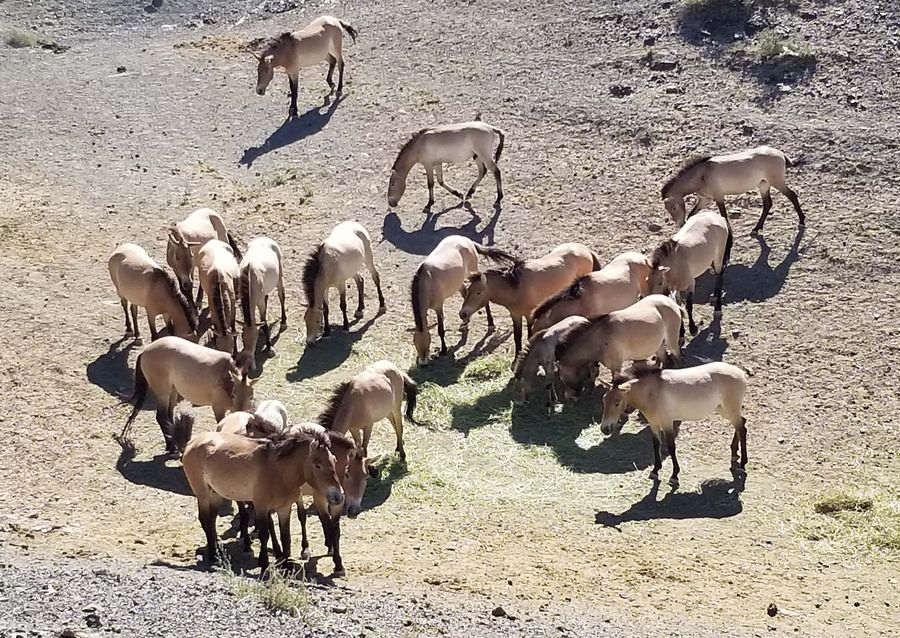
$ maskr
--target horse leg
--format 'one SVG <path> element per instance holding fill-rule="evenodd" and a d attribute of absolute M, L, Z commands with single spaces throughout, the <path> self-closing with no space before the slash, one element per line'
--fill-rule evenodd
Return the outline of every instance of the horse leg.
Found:
<path fill-rule="evenodd" d="M 794 191 L 785 185 L 784 185 L 779 190 L 790 200 L 798 216 L 798 222 L 799 226 L 805 226 L 805 216 L 801 208 L 798 196 Z"/>
<path fill-rule="evenodd" d="M 654 466 L 649 476 L 653 481 L 658 481 L 659 477 L 658 473 L 662 466 L 662 463 L 660 455 L 660 442 L 657 433 L 651 429 L 651 435 L 653 447 L 654 459 Z"/>
<path fill-rule="evenodd" d="M 339 290 L 339 303 L 342 315 L 343 321 L 343 327 L 345 330 L 349 330 L 349 322 L 347 313 L 346 292 L 346 285 L 342 284 Z"/>
<path fill-rule="evenodd" d="M 685 308 L 688 315 L 689 323 L 689 330 L 691 335 L 694 336 L 697 334 L 698 330 L 697 326 L 694 321 L 693 314 L 693 289 L 690 290 L 685 293 Z"/>
<path fill-rule="evenodd" d="M 725 207 L 724 200 L 720 198 L 715 200 L 719 211 L 721 216 L 727 220 L 727 212 Z"/>
<path fill-rule="evenodd" d="M 212 502 L 201 504 L 198 499 L 198 517 L 202 528 L 205 534 L 207 542 L 207 546 L 205 554 L 205 558 L 209 564 L 213 564 L 216 560 L 217 550 L 216 521 L 217 511 L 217 503 Z"/>
<path fill-rule="evenodd" d="M 271 515 L 268 518 L 269 532 L 273 553 L 276 558 L 276 561 L 282 561 L 284 557 L 280 543 L 279 543 Z"/>
<path fill-rule="evenodd" d="M 438 184 L 442 186 L 446 190 L 453 195 L 462 199 L 463 195 L 458 191 L 446 185 L 443 178 L 443 167 L 442 163 L 437 163 L 435 167 L 436 176 Z"/>
<path fill-rule="evenodd" d="M 120 298 L 120 302 L 125 316 L 125 337 L 131 336 L 133 333 L 133 329 L 131 325 L 131 319 L 129 313 L 128 302 L 125 298 Z"/>
<path fill-rule="evenodd" d="M 522 316 L 512 316 L 514 338 L 515 356 L 518 356 L 521 350 L 522 334 Z"/>
<path fill-rule="evenodd" d="M 768 184 L 760 184 L 759 191 L 762 198 L 762 210 L 761 215 L 753 229 L 751 231 L 750 236 L 756 236 L 763 228 L 765 222 L 769 214 L 773 204 Z"/>
<path fill-rule="evenodd" d="M 330 89 L 329 94 L 330 95 L 335 91 L 335 85 L 333 79 L 333 74 L 335 67 L 337 63 L 337 58 L 329 53 L 328 57 L 329 61 L 329 67 L 328 72 L 326 77 L 326 81 Z"/>
<path fill-rule="evenodd" d="M 280 319 L 281 323 L 280 330 L 287 324 L 286 312 L 285 307 L 285 294 L 282 276 L 281 271 L 279 271 L 279 279 L 277 289 L 281 310 L 281 317 Z"/>
<path fill-rule="evenodd" d="M 289 117 L 294 118 L 298 116 L 297 100 L 298 90 L 298 72 L 288 73 L 291 95 L 289 111 Z"/>
<path fill-rule="evenodd" d="M 445 355 L 448 353 L 445 338 L 445 334 L 444 317 L 443 308 L 441 307 L 436 311 L 437 319 L 437 328 L 439 336 L 441 341 L 441 345 L 440 354 Z"/>
<path fill-rule="evenodd" d="M 426 166 L 426 178 L 429 195 L 429 199 L 425 207 L 431 207 L 434 203 L 434 172 L 432 166 Z"/>
<path fill-rule="evenodd" d="M 492 171 L 496 183 L 497 193 L 497 197 L 495 201 L 495 205 L 499 205 L 503 197 L 501 172 L 499 168 L 496 164 L 493 159 L 489 157 L 481 158 L 481 160 L 485 165 L 487 169 Z"/>
<path fill-rule="evenodd" d="M 321 525 L 326 547 L 326 555 L 331 556 L 333 555 L 332 526 L 332 522 L 329 516 L 325 513 L 317 505 L 317 514 Z"/>
<path fill-rule="evenodd" d="M 341 95 L 343 90 L 344 66 L 344 62 L 341 54 L 338 60 L 338 67 L 339 75 L 337 91 L 337 95 Z"/>
<path fill-rule="evenodd" d="M 204 294 L 202 286 L 198 286 L 198 291 L 195 303 L 195 307 L 199 313 L 202 306 L 202 302 Z"/>
<path fill-rule="evenodd" d="M 240 535 L 244 552 L 251 552 L 251 541 L 248 527 L 249 521 L 249 513 L 247 503 L 241 501 L 237 501 L 239 516 Z"/>
<path fill-rule="evenodd" d="M 747 433 L 746 424 L 746 419 L 741 416 L 741 424 L 739 430 L 741 453 L 741 461 L 740 465 L 741 469 L 744 469 L 747 463 L 748 458 L 747 451 L 746 437 Z"/>
<path fill-rule="evenodd" d="M 326 336 L 330 334 L 329 311 L 327 299 L 323 299 L 323 335 Z"/>
<path fill-rule="evenodd" d="M 677 488 L 679 484 L 678 476 L 680 469 L 676 455 L 676 445 L 675 443 L 676 433 L 680 425 L 680 421 L 674 421 L 671 428 L 666 431 L 667 446 L 669 455 L 671 458 L 673 466 L 673 471 L 669 483 L 673 488 Z"/>
<path fill-rule="evenodd" d="M 157 406 L 156 413 L 156 420 L 160 427 L 165 444 L 165 449 L 167 453 L 175 451 L 175 443 L 172 434 L 173 426 L 168 414 L 169 410 L 167 405 L 162 404 Z"/>
<path fill-rule="evenodd" d="M 268 543 L 270 534 L 271 516 L 270 512 L 256 509 L 256 514 L 255 525 L 258 535 L 260 543 L 260 549 L 258 557 L 258 563 L 260 570 L 259 579 L 265 579 L 269 567 L 268 548 Z"/>
<path fill-rule="evenodd" d="M 487 170 L 485 164 L 476 157 L 476 162 L 478 166 L 479 172 L 478 176 L 475 181 L 467 192 L 465 198 L 467 200 L 473 196 L 475 192 L 477 187 L 480 183 L 486 174 Z"/>
<path fill-rule="evenodd" d="M 358 295 L 358 304 L 354 316 L 357 320 L 364 316 L 364 309 L 365 305 L 364 300 L 364 279 L 358 272 L 354 277 Z"/>
<path fill-rule="evenodd" d="M 308 559 L 310 555 L 309 548 L 309 544 L 306 525 L 307 521 L 307 513 L 302 498 L 297 503 L 297 515 L 301 530 L 301 559 Z"/>
<path fill-rule="evenodd" d="M 368 447 L 373 427 L 372 423 L 362 429 L 362 443 L 361 448 L 363 451 L 364 456 L 368 456 Z"/>
<path fill-rule="evenodd" d="M 138 320 L 138 307 L 132 303 L 130 306 L 130 311 L 132 322 L 133 330 L 133 334 L 136 340 L 140 338 L 140 334 Z"/>
<path fill-rule="evenodd" d="M 290 559 L 291 549 L 290 519 L 291 509 L 291 504 L 284 508 L 280 509 L 277 513 L 279 525 L 279 531 L 281 539 L 281 544 L 280 559 L 286 561 Z M 273 552 L 274 550 L 275 537 L 273 532 Z"/>
<path fill-rule="evenodd" d="M 485 304 L 485 310 L 487 321 L 487 327 L 489 332 L 494 331 L 495 327 L 493 316 L 491 311 L 489 302 Z"/>
<path fill-rule="evenodd" d="M 156 315 L 151 314 L 148 310 L 147 315 L 147 319 L 149 328 L 151 335 L 151 341 L 155 341 L 158 337 L 158 332 L 156 328 Z"/>
<path fill-rule="evenodd" d="M 395 450 L 400 456 L 401 460 L 405 460 L 406 456 L 403 439 L 403 419 L 398 400 L 390 419 L 394 429 L 397 440 L 396 448 Z"/>

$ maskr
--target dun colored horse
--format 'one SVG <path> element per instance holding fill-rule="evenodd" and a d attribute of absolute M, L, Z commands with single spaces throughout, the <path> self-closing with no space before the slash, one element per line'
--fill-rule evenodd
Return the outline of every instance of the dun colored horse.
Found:
<path fill-rule="evenodd" d="M 462 321 L 467 322 L 470 316 L 491 301 L 508 308 L 513 323 L 515 347 L 515 354 L 518 355 L 521 349 L 523 318 L 528 319 L 537 306 L 571 284 L 580 277 L 594 270 L 600 270 L 599 258 L 583 244 L 567 243 L 558 246 L 545 256 L 525 261 L 517 260 L 509 267 L 502 269 L 495 268 L 469 275 L 464 302 L 459 314 Z"/>
<path fill-rule="evenodd" d="M 364 264 L 369 270 L 377 290 L 379 305 L 379 315 L 386 308 L 380 284 L 380 277 L 373 260 L 370 235 L 358 222 L 348 221 L 337 224 L 328 236 L 307 258 L 302 275 L 304 289 L 307 301 L 307 309 L 304 317 L 306 328 L 306 343 L 311 344 L 321 335 L 330 333 L 328 314 L 327 292 L 331 288 L 338 288 L 344 329 L 349 329 L 346 302 L 346 280 L 352 277 L 355 281 L 358 295 L 358 305 L 354 316 L 361 319 L 364 308 L 364 289 L 362 276 L 359 272 Z"/>
<path fill-rule="evenodd" d="M 206 560 L 215 561 L 217 542 L 215 523 L 218 508 L 225 499 L 253 503 L 260 542 L 258 561 L 262 578 L 269 566 L 268 543 L 272 511 L 277 512 L 282 526 L 282 541 L 283 557 L 290 556 L 289 514 L 302 485 L 309 484 L 320 501 L 339 506 L 344 500 L 329 437 L 304 431 L 290 431 L 259 439 L 220 432 L 205 432 L 196 436 L 187 444 L 182 461 L 186 476 L 198 503 L 198 516 L 207 539 Z"/>
<path fill-rule="evenodd" d="M 684 294 L 684 300 L 689 321 L 689 329 L 692 336 L 698 332 L 693 316 L 693 297 L 696 278 L 710 268 L 716 273 L 715 294 L 716 299 L 714 317 L 721 318 L 722 293 L 724 270 L 729 261 L 733 238 L 728 220 L 711 211 L 703 211 L 691 217 L 675 235 L 658 246 L 652 254 L 649 287 L 652 293 L 676 291 Z"/>
<path fill-rule="evenodd" d="M 343 434 L 349 431 L 357 446 L 361 448 L 364 455 L 368 456 L 368 445 L 374 423 L 386 417 L 390 420 L 397 438 L 396 451 L 402 460 L 406 458 L 403 441 L 403 417 L 401 411 L 402 400 L 407 399 L 406 416 L 412 423 L 417 394 L 417 384 L 390 361 L 382 360 L 369 366 L 350 380 L 339 384 L 332 393 L 325 409 L 317 419 L 318 423 L 327 429 Z"/>
<path fill-rule="evenodd" d="M 675 301 L 664 295 L 651 295 L 624 309 L 590 319 L 589 324 L 579 326 L 567 332 L 558 342 L 555 353 L 558 364 L 559 378 L 567 388 L 577 392 L 582 389 L 591 373 L 592 364 L 597 361 L 610 370 L 614 378 L 618 374 L 626 361 L 643 361 L 655 355 L 661 365 L 669 359 L 668 350 L 677 361 L 681 358 L 679 338 L 683 329 L 681 310 Z"/>
<path fill-rule="evenodd" d="M 556 385 L 556 364 L 555 351 L 558 344 L 568 333 L 577 328 L 589 325 L 589 320 L 581 316 L 573 315 L 565 318 L 546 329 L 533 334 L 516 359 L 513 369 L 513 377 L 514 391 L 518 401 L 525 401 L 532 390 L 535 382 L 544 384 L 547 390 L 547 407 L 550 412 L 553 405 L 559 401 Z"/>
<path fill-rule="evenodd" d="M 661 195 L 667 210 L 679 228 L 685 221 L 686 213 L 684 199 L 689 194 L 698 194 L 698 201 L 688 218 L 699 208 L 702 197 L 714 200 L 722 216 L 727 216 L 723 197 L 757 188 L 762 198 L 762 214 L 750 234 L 755 235 L 761 231 L 772 206 L 770 187 L 782 192 L 791 202 L 797 214 L 800 226 L 805 226 L 805 218 L 796 193 L 786 185 L 786 168 L 795 165 L 782 151 L 771 147 L 762 146 L 725 155 L 696 157 L 686 162 L 673 177 L 668 180 L 661 190 Z"/>
<path fill-rule="evenodd" d="M 208 348 L 175 336 L 166 336 L 155 341 L 144 349 L 136 360 L 133 397 L 134 407 L 120 435 L 124 439 L 146 400 L 148 389 L 154 395 L 157 404 L 156 417 L 166 443 L 166 451 L 177 452 L 172 432 L 174 425 L 174 408 L 180 396 L 197 406 L 212 406 L 216 420 L 220 421 L 228 411 L 248 410 L 252 402 L 254 380 L 248 380 L 235 363 L 231 354 Z"/>
<path fill-rule="evenodd" d="M 214 335 L 212 342 L 217 349 L 231 353 L 236 352 L 236 288 L 241 273 L 233 249 L 226 243 L 219 240 L 210 240 L 201 247 L 196 255 L 200 285 L 200 289 L 205 292 L 209 300 Z"/>
<path fill-rule="evenodd" d="M 672 460 L 673 472 L 669 483 L 674 487 L 678 486 L 679 465 L 676 456 L 675 440 L 682 420 L 702 420 L 717 411 L 732 424 L 735 430 L 731 445 L 731 467 L 736 472 L 743 473 L 747 460 L 746 437 L 746 420 L 742 415 L 742 405 L 748 379 L 746 373 L 736 366 L 720 362 L 714 362 L 689 368 L 656 370 L 645 370 L 614 380 L 613 387 L 604 395 L 601 429 L 606 435 L 621 429 L 620 418 L 628 405 L 638 409 L 648 421 L 653 435 L 654 465 L 650 477 L 656 481 L 661 467 L 660 444 L 664 444 Z M 739 443 L 741 450 L 740 464 L 737 456 Z"/>
<path fill-rule="evenodd" d="M 448 352 L 445 337 L 443 303 L 457 291 L 465 298 L 465 282 L 468 275 L 478 272 L 478 254 L 494 261 L 515 262 L 513 258 L 502 250 L 483 246 L 463 236 L 451 235 L 442 240 L 418 267 L 411 283 L 411 301 L 415 324 L 414 343 L 419 364 L 427 364 L 430 350 L 431 336 L 427 321 L 427 310 L 434 310 L 437 316 L 437 328 L 441 343 L 440 355 L 444 355 Z M 489 304 L 485 304 L 489 331 L 494 324 Z M 460 330 L 467 331 L 469 325 L 465 322 Z"/>
<path fill-rule="evenodd" d="M 568 288 L 547 300 L 535 310 L 532 316 L 532 332 L 546 329 L 568 316 L 577 315 L 588 317 L 597 316 L 627 307 L 649 292 L 650 259 L 638 252 L 627 252 L 618 256 L 601 269 L 579 278 Z"/>
<path fill-rule="evenodd" d="M 108 269 L 125 314 L 125 335 L 141 339 L 137 318 L 138 306 L 145 308 L 152 340 L 157 339 L 156 318 L 161 315 L 172 324 L 174 334 L 187 339 L 197 339 L 198 319 L 194 307 L 181 291 L 176 278 L 155 262 L 142 247 L 129 243 L 119 246 L 108 259 Z"/>
<path fill-rule="evenodd" d="M 299 74 L 300 68 L 313 66 L 327 59 L 330 63 L 326 79 L 330 89 L 329 95 L 336 89 L 333 80 L 334 67 L 338 67 L 337 95 L 341 95 L 343 88 L 344 62 L 342 54 L 343 38 L 342 29 L 347 31 L 355 43 L 358 32 L 352 26 L 332 16 L 321 16 L 299 31 L 283 33 L 269 42 L 260 54 L 250 51 L 258 59 L 256 91 L 258 95 L 265 95 L 266 89 L 273 78 L 275 68 L 283 67 L 288 75 L 291 95 L 289 111 L 289 116 L 294 117 L 298 116 L 297 101 Z"/>
<path fill-rule="evenodd" d="M 283 279 L 282 256 L 278 243 L 266 237 L 258 237 L 249 242 L 246 253 L 240 265 L 239 286 L 239 295 L 243 321 L 242 339 L 244 360 L 248 370 L 254 370 L 256 366 L 255 353 L 260 327 L 262 327 L 266 343 L 266 351 L 272 351 L 270 328 L 267 322 L 268 295 L 277 288 L 281 310 L 281 327 L 286 326 L 285 298 Z M 256 324 L 255 309 L 259 312 L 260 323 Z"/>
<path fill-rule="evenodd" d="M 215 239 L 229 243 L 237 259 L 241 259 L 241 253 L 234 238 L 227 230 L 221 216 L 212 209 L 203 208 L 195 211 L 179 223 L 171 225 L 168 229 L 167 262 L 175 273 L 183 292 L 188 299 L 193 299 L 193 273 L 195 266 L 195 256 L 200 247 L 210 240 Z M 199 309 L 202 301 L 203 289 L 199 288 L 195 306 Z"/>
<path fill-rule="evenodd" d="M 503 198 L 501 174 L 498 164 L 504 145 L 504 132 L 477 119 L 473 121 L 422 129 L 414 134 L 401 149 L 393 165 L 388 186 L 388 204 L 390 208 L 396 207 L 405 191 L 408 172 L 418 163 L 425 168 L 429 195 L 428 206 L 433 205 L 435 174 L 439 184 L 453 195 L 465 200 L 471 197 L 488 170 L 494 174 L 497 190 L 496 206 Z M 465 195 L 445 184 L 443 178 L 443 163 L 465 163 L 471 158 L 475 159 L 480 173 Z M 499 141 L 494 152 L 494 139 L 496 135 Z"/>

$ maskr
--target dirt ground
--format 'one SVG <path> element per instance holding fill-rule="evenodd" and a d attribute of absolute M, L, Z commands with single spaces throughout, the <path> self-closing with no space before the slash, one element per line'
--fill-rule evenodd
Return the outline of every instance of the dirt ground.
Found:
<path fill-rule="evenodd" d="M 0 432 L 0 542 L 9 551 L 48 558 L 91 557 L 191 565 L 203 538 L 179 463 L 165 457 L 152 410 L 134 424 L 138 453 L 132 459 L 112 438 L 126 420 L 136 346 L 121 339 L 123 319 L 105 268 L 115 245 L 135 240 L 164 262 L 165 226 L 203 205 L 219 209 L 241 241 L 263 234 L 278 240 L 286 256 L 288 323 L 257 387 L 258 397 L 282 399 L 295 419 L 315 417 L 329 388 L 379 357 L 414 365 L 407 285 L 417 264 L 442 237 L 456 233 L 533 257 L 564 241 L 584 241 L 606 260 L 630 248 L 648 251 L 674 231 L 658 199 L 659 186 L 690 155 L 771 143 L 800 160 L 788 175 L 808 214 L 805 232 L 780 194 L 761 238 L 748 237 L 761 203 L 752 192 L 729 202 L 735 235 L 722 322 L 712 323 L 709 305 L 696 307 L 702 331 L 686 346 L 690 361 L 725 360 L 749 369 L 749 475 L 744 486 L 728 474 L 729 426 L 718 420 L 685 424 L 679 439 L 682 488 L 649 490 L 650 432 L 635 419 L 612 440 L 599 434 L 600 392 L 549 418 L 538 403 L 513 407 L 505 388 L 512 348 L 510 323 L 501 310 L 497 333 L 486 337 L 480 315 L 457 358 L 417 370 L 422 426 L 407 425 L 407 467 L 386 455 L 382 479 L 370 485 L 364 514 L 343 527 L 348 587 L 448 596 L 538 615 L 554 613 L 722 634 L 892 635 L 900 623 L 900 507 L 897 411 L 900 331 L 890 319 L 899 302 L 900 86 L 891 72 L 900 41 L 900 11 L 892 2 L 775 2 L 721 28 L 679 21 L 680 2 L 644 0 L 578 4 L 522 1 L 311 3 L 285 13 L 271 13 L 288 4 L 173 2 L 150 14 L 136 3 L 91 1 L 80 12 L 65 3 L 0 3 L 0 27 L 33 27 L 68 51 L 0 46 L 0 264 L 3 271 Z M 431 124 L 468 119 L 478 112 L 505 131 L 503 210 L 492 211 L 493 182 L 486 177 L 468 212 L 444 191 L 426 214 L 424 177 L 415 171 L 397 211 L 386 210 L 386 183 L 395 152 L 413 131 Z M 304 350 L 300 274 L 303 258 L 334 223 L 356 218 L 370 230 L 390 311 L 377 319 L 371 281 L 366 317 L 313 350 Z M 358 44 L 346 46 L 346 96 L 323 107 L 325 65 L 301 73 L 300 119 L 287 121 L 286 78 L 279 74 L 265 98 L 254 94 L 255 68 L 241 43 L 304 24 L 325 11 L 360 28 Z M 868 514 L 817 515 L 813 505 L 834 492 L 862 495 L 874 503 Z M 813 57 L 759 61 L 761 27 Z M 393 451 L 393 433 L 386 424 L 376 429 L 372 450 Z M 472 165 L 449 168 L 447 181 L 459 188 L 476 174 Z M 213 427 L 211 410 L 197 407 L 198 427 Z M 453 329 L 459 301 L 447 304 Z"/>

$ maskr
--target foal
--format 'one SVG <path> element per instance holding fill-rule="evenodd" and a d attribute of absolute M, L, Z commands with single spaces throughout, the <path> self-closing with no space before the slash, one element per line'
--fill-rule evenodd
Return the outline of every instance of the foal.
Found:
<path fill-rule="evenodd" d="M 548 328 L 534 333 L 516 359 L 513 368 L 513 385 L 517 401 L 525 401 L 532 390 L 534 382 L 544 383 L 547 390 L 547 403 L 548 411 L 552 411 L 553 404 L 559 401 L 556 389 L 556 361 L 555 352 L 557 344 L 572 331 L 589 325 L 589 320 L 582 316 L 573 315 L 565 318 Z"/>
<path fill-rule="evenodd" d="M 243 358 L 246 363 L 248 371 L 256 368 L 256 347 L 260 326 L 263 331 L 266 343 L 266 351 L 272 351 L 270 328 L 267 322 L 267 307 L 269 294 L 277 289 L 281 310 L 281 327 L 286 326 L 285 297 L 283 281 L 282 256 L 279 246 L 276 242 L 266 237 L 258 237 L 249 242 L 246 253 L 240 264 L 239 287 L 239 294 L 243 323 L 242 339 L 243 347 Z M 255 312 L 258 308 L 260 323 L 256 324 Z"/>
<path fill-rule="evenodd" d="M 236 288 L 241 273 L 233 249 L 226 243 L 216 239 L 206 242 L 196 254 L 200 289 L 206 292 L 209 302 L 214 334 L 213 343 L 216 349 L 231 353 L 236 350 Z"/>
<path fill-rule="evenodd" d="M 547 300 L 536 309 L 532 316 L 532 332 L 546 329 L 568 316 L 576 315 L 591 317 L 604 314 L 627 307 L 649 293 L 650 260 L 640 252 L 627 252 L 618 256 L 601 269 L 579 278 L 568 288 Z"/>
<path fill-rule="evenodd" d="M 172 323 L 174 334 L 187 339 L 197 339 L 198 320 L 196 311 L 190 302 L 180 290 L 177 280 L 150 257 L 143 248 L 131 243 L 120 245 L 108 259 L 108 269 L 125 314 L 125 337 L 133 334 L 136 339 L 140 339 L 137 314 L 138 305 L 145 308 L 152 340 L 157 339 L 156 319 L 160 314 Z"/>
<path fill-rule="evenodd" d="M 275 67 L 283 67 L 288 75 L 291 93 L 289 116 L 294 118 L 298 116 L 297 101 L 299 73 L 301 68 L 313 66 L 326 59 L 330 62 L 326 80 L 330 89 L 329 95 L 334 92 L 333 72 L 336 65 L 339 73 L 337 88 L 337 95 L 341 95 L 343 88 L 344 62 L 342 54 L 343 36 L 342 29 L 348 33 L 355 43 L 358 31 L 348 24 L 334 17 L 325 15 L 317 18 L 301 30 L 294 32 L 286 32 L 268 42 L 261 54 L 250 51 L 258 60 L 256 93 L 264 96 L 267 87 L 273 78 Z"/>
<path fill-rule="evenodd" d="M 380 276 L 374 264 L 370 236 L 363 226 L 353 221 L 347 221 L 336 225 L 326 239 L 307 257 L 302 276 L 304 289 L 307 301 L 307 309 L 304 316 L 307 344 L 311 344 L 321 335 L 330 333 L 328 314 L 327 292 L 331 288 L 338 288 L 344 329 L 349 329 L 346 302 L 346 280 L 352 277 L 355 281 L 358 294 L 358 305 L 354 316 L 361 319 L 364 308 L 364 292 L 363 279 L 359 271 L 364 264 L 369 271 L 377 290 L 380 314 L 385 310 L 385 303 L 380 284 Z"/>
<path fill-rule="evenodd" d="M 735 430 L 731 445 L 731 465 L 733 471 L 743 473 L 747 462 L 746 433 L 746 420 L 742 415 L 742 404 L 748 380 L 745 372 L 736 366 L 721 362 L 713 362 L 689 368 L 657 370 L 646 370 L 615 379 L 611 388 L 603 398 L 602 433 L 607 434 L 621 430 L 620 418 L 627 407 L 632 406 L 640 411 L 649 423 L 653 437 L 654 467 L 649 477 L 658 482 L 658 473 L 661 467 L 660 444 L 665 444 L 673 466 L 673 472 L 669 482 L 674 487 L 678 486 L 679 465 L 676 456 L 675 440 L 682 420 L 697 420 L 706 418 L 717 411 L 731 423 Z M 741 451 L 740 464 L 737 456 L 739 443 Z"/>
<path fill-rule="evenodd" d="M 496 207 L 503 198 L 501 174 L 498 164 L 504 145 L 504 132 L 477 119 L 473 121 L 422 129 L 414 134 L 401 149 L 393 165 L 388 186 L 388 204 L 390 208 L 396 207 L 405 191 L 408 173 L 414 165 L 421 164 L 425 169 L 429 194 L 428 207 L 434 204 L 434 183 L 436 174 L 438 183 L 453 195 L 465 200 L 471 197 L 488 170 L 493 172 L 497 189 Z M 465 163 L 469 158 L 474 158 L 480 173 L 465 195 L 445 184 L 443 178 L 443 163 Z M 495 135 L 499 140 L 492 158 Z"/>
<path fill-rule="evenodd" d="M 693 193 L 714 200 L 722 216 L 726 216 L 724 196 L 741 193 L 754 188 L 758 189 L 762 198 L 762 214 L 750 234 L 755 235 L 761 231 L 772 206 L 770 187 L 782 192 L 791 202 L 798 216 L 799 226 L 805 226 L 805 218 L 796 193 L 786 185 L 786 168 L 795 165 L 782 151 L 771 147 L 761 146 L 755 148 L 724 155 L 696 157 L 686 162 L 673 177 L 668 180 L 661 190 L 661 196 L 668 212 L 679 227 L 685 222 L 685 196 Z M 688 218 L 698 210 L 700 203 L 699 197 L 697 203 Z"/>
<path fill-rule="evenodd" d="M 691 336 L 698 332 L 693 316 L 693 297 L 696 277 L 711 268 L 716 273 L 714 318 L 721 318 L 722 292 L 724 270 L 729 261 L 733 238 L 728 220 L 712 211 L 703 211 L 691 217 L 675 235 L 658 246 L 652 254 L 649 287 L 651 293 L 676 291 L 685 295 L 685 302 Z"/>
<path fill-rule="evenodd" d="M 169 226 L 166 258 L 168 264 L 176 274 L 183 293 L 189 299 L 193 299 L 192 287 L 196 253 L 208 240 L 217 239 L 230 245 L 237 259 L 241 259 L 241 253 L 234 238 L 226 228 L 222 216 L 210 208 L 202 208 L 193 212 L 180 222 Z M 199 288 L 195 304 L 199 310 L 203 295 L 203 289 Z"/>
<path fill-rule="evenodd" d="M 545 256 L 527 261 L 518 259 L 509 267 L 502 269 L 491 269 L 469 275 L 467 279 L 468 284 L 463 305 L 458 315 L 464 323 L 478 310 L 492 301 L 508 309 L 513 323 L 515 350 L 515 355 L 519 354 L 521 347 L 523 318 L 528 319 L 535 308 L 542 302 L 568 286 L 575 280 L 591 271 L 600 269 L 599 258 L 583 244 L 568 243 L 558 246 Z"/>
<path fill-rule="evenodd" d="M 417 268 L 411 284 L 411 302 L 415 325 L 414 342 L 417 353 L 417 362 L 422 365 L 428 362 L 431 336 L 427 321 L 427 310 L 433 310 L 437 316 L 437 328 L 441 343 L 440 355 L 447 354 L 445 335 L 443 306 L 446 299 L 458 291 L 465 298 L 465 282 L 468 275 L 478 272 L 478 254 L 497 262 L 514 263 L 514 258 L 502 250 L 483 246 L 461 235 L 450 235 L 442 240 Z M 485 305 L 489 330 L 493 329 L 494 324 L 489 304 Z M 464 323 L 460 330 L 465 333 L 468 329 L 468 323 Z"/>

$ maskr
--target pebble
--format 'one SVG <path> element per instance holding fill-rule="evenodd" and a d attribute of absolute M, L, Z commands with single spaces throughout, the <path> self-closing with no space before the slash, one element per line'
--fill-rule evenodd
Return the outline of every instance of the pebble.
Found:
<path fill-rule="evenodd" d="M 770 603 L 767 608 L 767 613 L 770 617 L 774 617 L 776 616 L 778 612 L 778 608 L 776 604 L 774 603 Z"/>
<path fill-rule="evenodd" d="M 506 617 L 507 615 L 506 611 L 501 606 L 497 606 L 491 612 L 492 616 L 497 617 Z"/>

